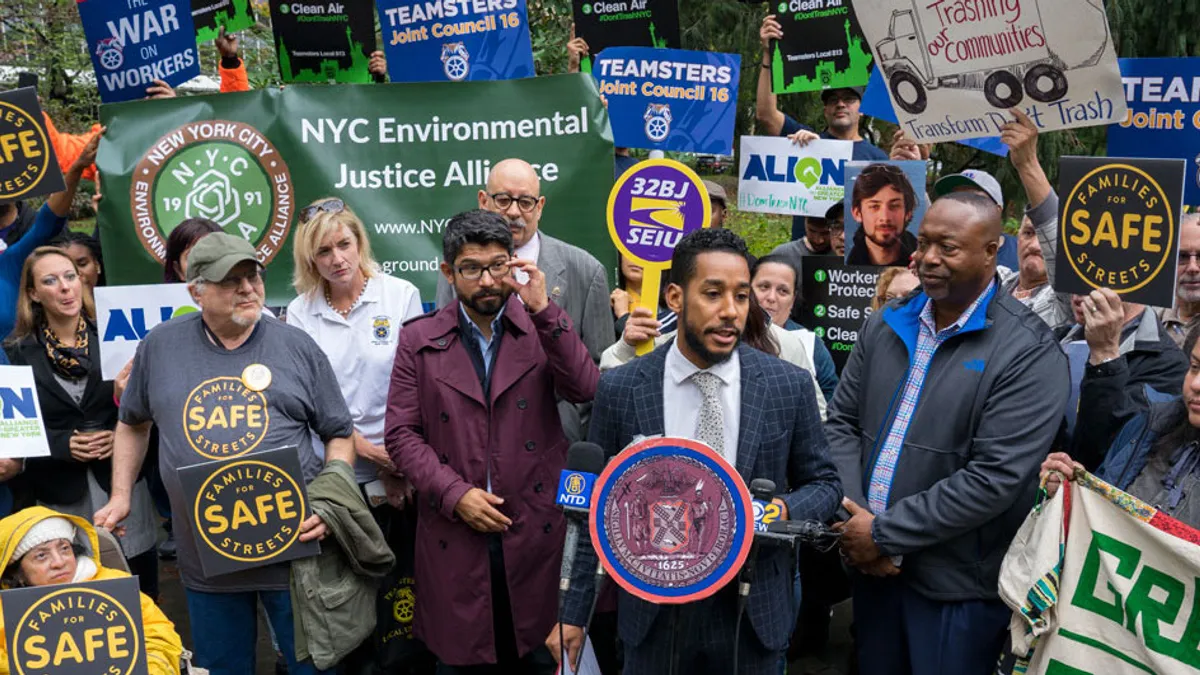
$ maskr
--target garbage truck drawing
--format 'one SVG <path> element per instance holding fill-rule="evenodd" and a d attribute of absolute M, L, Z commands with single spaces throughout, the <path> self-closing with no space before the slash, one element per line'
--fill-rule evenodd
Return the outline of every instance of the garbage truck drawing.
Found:
<path fill-rule="evenodd" d="M 1110 35 L 1102 0 L 912 0 L 910 7 L 892 10 L 887 35 L 875 44 L 875 51 L 895 104 L 911 115 L 921 114 L 927 108 L 929 91 L 944 88 L 982 91 L 990 106 L 1006 109 L 1018 105 L 1026 97 L 1045 104 L 1066 98 L 1069 88 L 1068 71 L 1097 65 L 1109 47 Z"/>

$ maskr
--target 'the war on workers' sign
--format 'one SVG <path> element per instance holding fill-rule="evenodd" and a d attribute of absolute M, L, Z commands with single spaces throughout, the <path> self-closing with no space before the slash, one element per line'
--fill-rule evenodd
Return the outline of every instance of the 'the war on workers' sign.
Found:
<path fill-rule="evenodd" d="M 819 217 L 823 218 L 830 207 L 842 201 L 844 196 L 845 163 L 852 158 L 853 142 L 837 140 L 814 140 L 802 148 L 786 138 L 742 136 L 741 141 L 741 154 L 738 190 L 738 206 L 740 210 Z"/>
<path fill-rule="evenodd" d="M 105 286 L 95 288 L 95 301 L 98 332 L 101 339 L 100 350 L 102 376 L 104 380 L 113 380 L 134 355 L 138 345 L 154 327 L 175 317 L 198 311 L 184 283 L 129 286 Z"/>
<path fill-rule="evenodd" d="M 589 49 L 589 55 L 582 57 L 581 68 L 582 72 L 591 72 L 591 58 L 609 47 L 632 46 L 677 49 L 681 47 L 679 24 L 678 0 L 572 0 L 576 36 L 585 40 Z"/>
<path fill-rule="evenodd" d="M 377 7 L 390 79 L 394 82 L 415 82 L 499 80 L 533 77 L 535 73 L 525 0 L 378 0 Z"/>
<path fill-rule="evenodd" d="M 232 33 L 253 27 L 256 22 L 251 0 L 191 0 L 193 22 L 195 26 L 197 43 L 201 44 L 212 41 L 219 36 L 220 28 L 224 27 L 227 33 Z"/>
<path fill-rule="evenodd" d="M 966 0 L 853 0 L 855 12 L 888 86 L 901 126 L 909 137 L 924 143 L 997 135 L 1001 126 L 1012 118 L 1007 109 L 1018 107 L 1024 110 L 1043 131 L 1110 124 L 1124 117 L 1126 106 L 1104 4 L 1093 0 L 1008 0 L 992 2 L 970 2 Z"/>
<path fill-rule="evenodd" d="M 105 104 L 144 98 L 148 87 L 158 78 L 173 86 L 177 86 L 200 75 L 200 68 L 190 0 L 80 0 L 77 4 L 87 38 L 101 99 Z"/>
<path fill-rule="evenodd" d="M 375 51 L 374 12 L 370 0 L 270 0 L 272 23 L 282 81 L 289 83 L 366 83 L 372 80 L 368 69 L 370 54 Z"/>
<path fill-rule="evenodd" d="M 1139 58 L 1120 60 L 1129 111 L 1124 120 L 1107 129 L 1107 154 L 1112 157 L 1129 156 L 1184 159 L 1188 164 L 1184 204 L 1200 206 L 1200 58 Z"/>
<path fill-rule="evenodd" d="M 1055 291 L 1084 294 L 1106 286 L 1121 295 L 1123 301 L 1169 307 L 1174 306 L 1177 259 L 1184 176 L 1184 160 L 1127 159 L 1121 158 L 1063 157 L 1060 162 L 1059 195 L 1062 200 Z"/>
<path fill-rule="evenodd" d="M 831 355 L 838 373 L 842 371 L 857 341 L 860 329 L 871 313 L 871 305 L 881 267 L 847 265 L 837 256 L 804 256 L 801 262 L 801 285 L 804 303 L 800 323 L 814 332 L 818 338 L 823 340 Z"/>
<path fill-rule="evenodd" d="M 779 0 L 777 16 L 784 38 L 771 43 L 771 60 L 772 90 L 776 93 L 794 93 L 848 87 L 865 86 L 869 78 L 872 56 L 848 0 Z"/>
<path fill-rule="evenodd" d="M 148 673 L 139 588 L 136 578 L 125 577 L 98 581 L 37 586 L 0 592 L 10 673 L 32 675 L 144 675 Z"/>
<path fill-rule="evenodd" d="M 19 198 L 29 198 L 61 191 L 65 184 L 54 149 L 45 130 L 43 118 L 35 88 L 28 87 L 0 93 L 0 203 Z"/>
<path fill-rule="evenodd" d="M 41 457 L 50 455 L 32 368 L 28 366 L 0 366 L 0 458 Z"/>
<path fill-rule="evenodd" d="M 203 463 L 179 469 L 179 476 L 191 511 L 188 515 L 195 529 L 202 566 L 206 578 L 319 554 L 317 541 L 299 542 L 299 527 L 309 514 L 305 485 L 296 448 L 281 448 L 230 459 Z M 231 408 L 230 414 L 237 414 L 238 408 Z"/>
<path fill-rule="evenodd" d="M 740 68 L 740 55 L 637 47 L 613 47 L 598 56 L 593 72 L 600 86 L 600 93 L 606 96 L 613 129 L 613 141 L 615 146 L 731 155 L 733 151 L 733 136 Z"/>

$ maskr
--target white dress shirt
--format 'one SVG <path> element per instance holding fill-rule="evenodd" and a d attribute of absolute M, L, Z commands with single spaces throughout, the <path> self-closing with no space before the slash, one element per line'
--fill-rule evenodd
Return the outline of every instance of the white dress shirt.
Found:
<path fill-rule="evenodd" d="M 704 399 L 698 386 L 689 377 L 701 370 L 684 356 L 675 340 L 666 356 L 664 379 L 664 431 L 666 436 L 695 439 L 701 409 Z M 723 409 L 724 431 L 724 457 L 732 466 L 736 466 L 741 410 L 740 361 L 736 350 L 728 360 L 706 369 L 721 380 L 719 396 Z"/>
<path fill-rule="evenodd" d="M 328 357 L 354 422 L 354 427 L 370 443 L 381 446 L 384 442 L 385 414 L 392 366 L 402 323 L 423 313 L 418 290 L 408 281 L 387 274 L 377 273 L 368 280 L 361 297 L 346 319 L 329 306 L 322 291 L 297 297 L 288 306 L 287 323 L 303 330 L 313 338 Z M 376 479 L 377 466 L 360 457 L 355 466 L 358 482 L 363 483 Z M 323 444 L 314 437 L 314 449 L 323 456 Z"/>

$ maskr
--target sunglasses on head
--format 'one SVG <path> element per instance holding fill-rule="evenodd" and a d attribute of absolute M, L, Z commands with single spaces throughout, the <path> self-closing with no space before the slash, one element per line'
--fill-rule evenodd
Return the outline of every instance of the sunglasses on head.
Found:
<path fill-rule="evenodd" d="M 345 209 L 345 205 L 343 201 L 339 199 L 330 199 L 319 203 L 306 207 L 300 211 L 300 222 L 304 223 L 309 221 L 321 212 L 330 213 L 339 213 Z"/>

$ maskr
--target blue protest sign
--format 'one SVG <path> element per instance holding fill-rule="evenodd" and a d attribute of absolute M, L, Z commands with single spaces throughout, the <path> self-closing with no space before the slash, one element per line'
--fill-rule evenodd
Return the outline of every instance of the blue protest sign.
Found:
<path fill-rule="evenodd" d="M 1184 204 L 1200 206 L 1200 58 L 1139 58 L 1119 60 L 1129 112 L 1123 121 L 1109 126 L 1107 152 L 1110 157 L 1127 157 L 1183 159 L 1187 161 Z"/>
<path fill-rule="evenodd" d="M 616 47 L 604 50 L 598 57 L 592 72 L 607 99 L 615 146 L 732 155 L 741 56 L 732 54 L 639 47 Z"/>
<path fill-rule="evenodd" d="M 162 80 L 173 87 L 199 76 L 200 68 L 190 0 L 80 0 L 77 4 L 95 71 L 100 97 L 105 104 L 145 98 L 148 87 L 156 80 Z"/>
<path fill-rule="evenodd" d="M 394 82 L 405 82 L 499 80 L 533 77 L 535 73 L 525 0 L 448 0 L 431 2 L 422 0 L 378 0 L 377 7 L 390 79 Z"/>
<path fill-rule="evenodd" d="M 884 81 L 878 68 L 874 68 L 871 73 L 868 85 L 862 97 L 860 109 L 861 113 L 896 124 L 900 124 L 887 90 L 887 85 Z M 1008 147 L 1001 142 L 998 136 L 966 139 L 954 141 L 960 144 L 1000 156 L 1008 156 Z"/>

